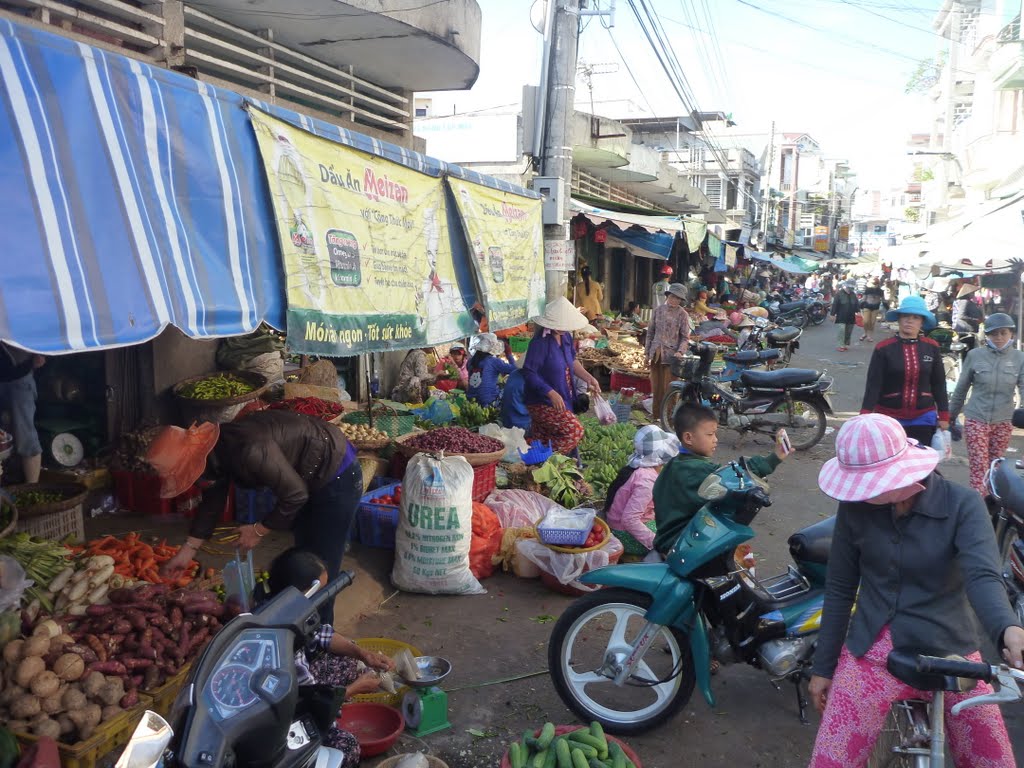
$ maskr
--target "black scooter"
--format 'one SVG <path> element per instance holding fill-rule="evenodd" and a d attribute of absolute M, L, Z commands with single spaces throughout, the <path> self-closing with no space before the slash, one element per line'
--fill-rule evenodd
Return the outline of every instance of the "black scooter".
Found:
<path fill-rule="evenodd" d="M 295 664 L 296 648 L 310 648 L 321 625 L 319 609 L 352 583 L 354 573 L 343 572 L 323 589 L 301 593 L 292 587 L 283 591 L 252 614 L 241 614 L 222 628 L 198 659 L 187 682 L 173 705 L 169 721 L 175 734 L 163 765 L 184 768 L 232 767 L 271 768 L 334 768 L 343 764 L 342 752 L 322 746 L 322 711 L 332 720 L 336 710 L 330 702 L 317 708 L 303 688 L 300 696 Z"/>
<path fill-rule="evenodd" d="M 768 371 L 746 370 L 741 373 L 739 384 L 727 385 L 709 374 L 717 351 L 716 345 L 705 342 L 695 346 L 698 353 L 672 362 L 672 372 L 681 379 L 672 383 L 660 406 L 659 414 L 663 428 L 671 432 L 675 411 L 684 403 L 708 406 L 718 414 L 720 424 L 741 432 L 758 432 L 773 435 L 781 428 L 785 428 L 795 450 L 806 450 L 817 444 L 826 433 L 826 414 L 833 413 L 827 394 L 833 382 L 817 370 L 787 369 Z"/>

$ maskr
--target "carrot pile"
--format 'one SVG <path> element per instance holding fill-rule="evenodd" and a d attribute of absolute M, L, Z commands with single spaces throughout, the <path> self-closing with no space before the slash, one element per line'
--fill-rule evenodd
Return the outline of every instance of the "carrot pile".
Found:
<path fill-rule="evenodd" d="M 146 581 L 155 584 L 166 584 L 172 586 L 183 587 L 188 585 L 199 571 L 199 562 L 192 560 L 182 576 L 176 579 L 162 577 L 159 572 L 159 567 L 178 553 L 179 547 L 167 544 L 165 539 L 154 546 L 142 540 L 137 533 L 131 532 L 122 539 L 109 535 L 91 541 L 82 546 L 68 547 L 74 552 L 91 556 L 105 555 L 114 559 L 114 572 L 128 578 Z"/>

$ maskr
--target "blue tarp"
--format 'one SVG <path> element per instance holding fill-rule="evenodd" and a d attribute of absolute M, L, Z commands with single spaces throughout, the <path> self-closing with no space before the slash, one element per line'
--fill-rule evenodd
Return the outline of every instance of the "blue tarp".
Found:
<path fill-rule="evenodd" d="M 803 261 L 795 257 L 777 258 L 773 258 L 773 254 L 769 252 L 759 252 L 749 248 L 744 249 L 745 258 L 765 262 L 786 272 L 797 274 L 808 274 L 813 270 L 807 269 Z"/>
<path fill-rule="evenodd" d="M 283 329 L 285 312 L 282 265 L 266 181 L 242 95 L 43 31 L 0 20 L 0 249 L 4 265 L 0 282 L 0 339 L 39 353 L 58 353 L 146 342 L 171 324 L 194 338 L 245 334 L 263 321 Z M 284 109 L 260 104 L 266 111 L 314 133 L 436 176 L 446 174 L 532 197 L 534 193 Z"/>
<path fill-rule="evenodd" d="M 676 235 L 670 234 L 644 231 L 637 228 L 624 230 L 613 224 L 608 229 L 608 236 L 620 241 L 636 255 L 650 258 L 667 260 L 670 256 Z"/>

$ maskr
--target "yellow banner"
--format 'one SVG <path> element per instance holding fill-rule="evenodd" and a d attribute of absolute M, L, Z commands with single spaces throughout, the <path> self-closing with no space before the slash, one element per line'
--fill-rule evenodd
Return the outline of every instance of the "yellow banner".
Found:
<path fill-rule="evenodd" d="M 284 261 L 288 307 L 288 345 L 295 352 L 328 356 L 348 356 L 364 352 L 430 346 L 470 335 L 476 330 L 456 278 L 449 235 L 443 181 L 394 163 L 316 136 L 254 109 L 249 109 L 269 184 Z"/>
<path fill-rule="evenodd" d="M 541 216 L 541 201 L 448 177 L 469 240 L 470 258 L 482 289 L 490 330 L 494 331 L 516 326 L 543 312 L 545 301 L 544 255 L 543 226 Z"/>

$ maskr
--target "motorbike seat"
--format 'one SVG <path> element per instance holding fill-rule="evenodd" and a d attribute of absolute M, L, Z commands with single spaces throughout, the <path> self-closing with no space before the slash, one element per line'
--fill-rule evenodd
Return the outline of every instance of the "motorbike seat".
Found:
<path fill-rule="evenodd" d="M 729 353 L 723 355 L 723 361 L 744 364 L 757 362 L 759 359 L 759 354 L 758 350 L 743 350 L 735 352 Z"/>
<path fill-rule="evenodd" d="M 995 471 L 993 482 L 996 491 L 1003 505 L 1018 513 L 1024 514 L 1024 480 L 1015 469 L 1012 461 L 1002 460 Z"/>
<path fill-rule="evenodd" d="M 818 370 L 802 369 L 783 369 L 781 370 L 766 371 L 746 370 L 741 375 L 741 380 L 744 385 L 757 389 L 777 389 L 812 384 L 822 376 Z"/>
<path fill-rule="evenodd" d="M 768 332 L 767 337 L 768 341 L 774 343 L 783 343 L 791 341 L 800 336 L 802 332 L 801 329 L 791 326 L 786 326 Z"/>
<path fill-rule="evenodd" d="M 794 301 L 781 303 L 779 307 L 779 313 L 785 313 L 807 307 L 806 306 L 806 302 L 801 300 L 799 301 Z"/>
<path fill-rule="evenodd" d="M 962 657 L 930 652 L 926 649 L 911 650 L 895 649 L 887 656 L 887 669 L 894 677 L 915 689 L 922 691 L 937 691 L 966 692 L 972 690 L 977 684 L 976 680 L 969 678 L 961 678 L 934 672 L 920 672 L 917 668 L 917 655 L 928 655 L 963 660 Z"/>
<path fill-rule="evenodd" d="M 835 524 L 835 515 L 802 529 L 792 534 L 788 540 L 790 552 L 794 560 L 810 563 L 821 564 L 827 564 L 830 551 Z"/>

